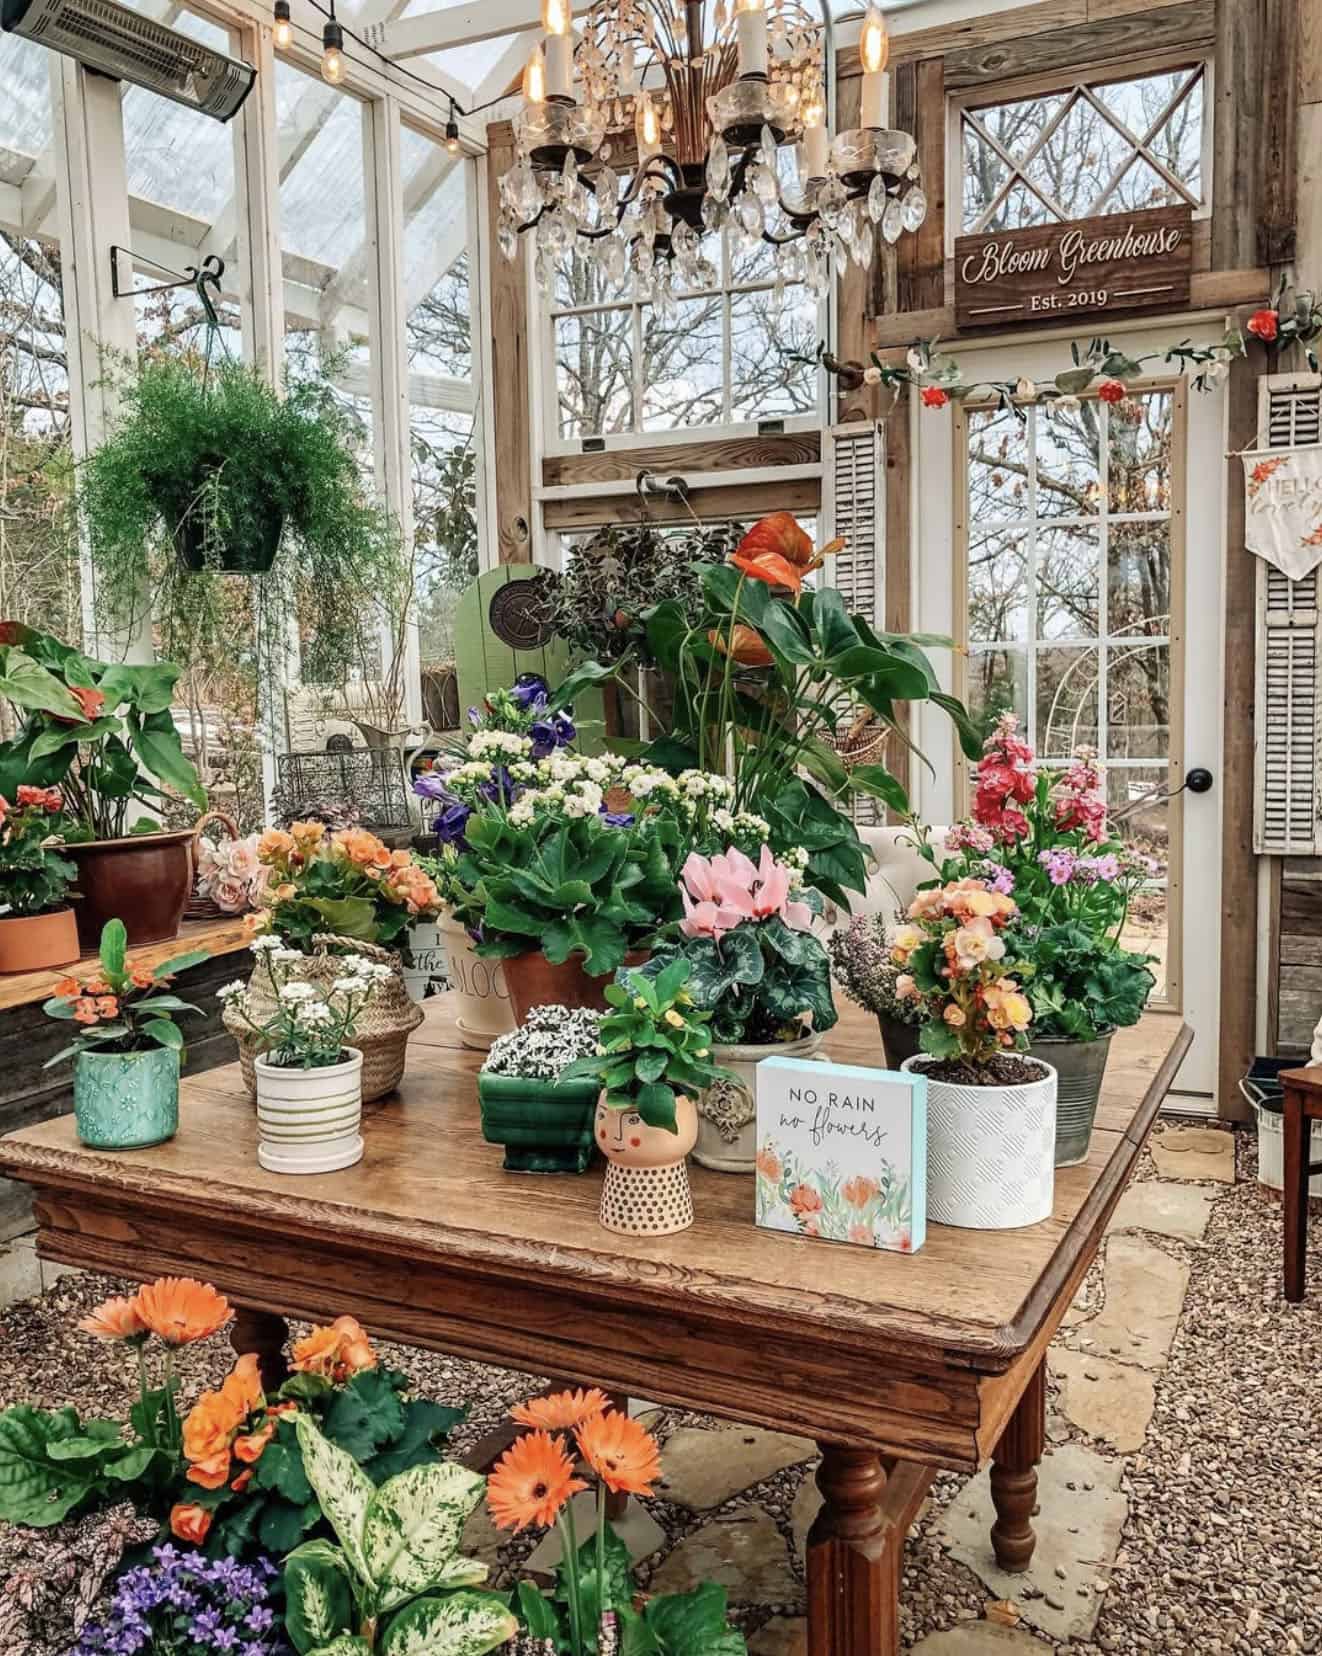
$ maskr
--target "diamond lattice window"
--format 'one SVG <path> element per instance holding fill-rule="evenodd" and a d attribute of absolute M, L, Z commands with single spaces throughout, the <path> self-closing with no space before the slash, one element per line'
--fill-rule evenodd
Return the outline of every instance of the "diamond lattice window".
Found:
<path fill-rule="evenodd" d="M 1084 80 L 1049 93 L 963 108 L 959 113 L 963 181 L 961 230 L 966 233 L 991 232 L 1184 203 L 1198 209 L 1205 204 L 1208 185 L 1204 156 L 1205 64 L 1198 63 L 1119 80 Z"/>

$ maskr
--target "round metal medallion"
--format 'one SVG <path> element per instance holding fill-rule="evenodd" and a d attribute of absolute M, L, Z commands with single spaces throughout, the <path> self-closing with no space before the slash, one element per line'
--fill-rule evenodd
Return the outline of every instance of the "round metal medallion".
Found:
<path fill-rule="evenodd" d="M 555 635 L 538 592 L 537 579 L 521 579 L 508 582 L 492 595 L 488 608 L 489 624 L 496 637 L 512 649 L 533 650 L 543 648 Z"/>

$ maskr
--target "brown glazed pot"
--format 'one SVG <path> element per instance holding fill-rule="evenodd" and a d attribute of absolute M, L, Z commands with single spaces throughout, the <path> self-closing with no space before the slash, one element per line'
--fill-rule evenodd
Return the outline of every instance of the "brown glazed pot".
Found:
<path fill-rule="evenodd" d="M 193 882 L 192 829 L 188 829 L 71 844 L 63 848 L 78 869 L 76 889 L 83 897 L 76 910 L 78 935 L 85 948 L 96 949 L 106 922 L 117 917 L 124 922 L 129 946 L 169 940 L 177 936 Z"/>
<path fill-rule="evenodd" d="M 544 1004 L 606 1011 L 605 989 L 614 979 L 614 973 L 592 978 L 584 969 L 582 954 L 571 955 L 563 964 L 553 964 L 538 950 L 503 960 L 504 977 L 516 1025 L 522 1025 L 531 1009 Z M 631 967 L 642 965 L 649 957 L 650 951 L 633 951 L 625 955 L 624 966 Z"/>
<path fill-rule="evenodd" d="M 73 908 L 65 908 L 49 913 L 0 919 L 0 974 L 39 970 L 76 963 L 81 953 Z"/>

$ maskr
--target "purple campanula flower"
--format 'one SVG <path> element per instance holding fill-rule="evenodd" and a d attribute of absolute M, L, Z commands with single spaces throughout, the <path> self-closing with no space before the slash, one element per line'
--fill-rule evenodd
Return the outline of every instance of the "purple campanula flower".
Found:
<path fill-rule="evenodd" d="M 549 685 L 543 676 L 532 673 L 524 673 L 519 675 L 511 689 L 511 697 L 519 708 L 526 711 L 536 710 L 544 706 L 549 698 Z"/>
<path fill-rule="evenodd" d="M 471 808 L 465 803 L 452 795 L 438 797 L 442 800 L 441 808 L 433 819 L 433 829 L 441 843 L 447 845 L 456 845 L 463 842 L 467 823 L 472 813 Z"/>
<path fill-rule="evenodd" d="M 603 807 L 598 814 L 610 826 L 620 828 L 630 827 L 634 825 L 636 819 L 634 814 L 629 812 L 615 812 L 607 810 Z"/>

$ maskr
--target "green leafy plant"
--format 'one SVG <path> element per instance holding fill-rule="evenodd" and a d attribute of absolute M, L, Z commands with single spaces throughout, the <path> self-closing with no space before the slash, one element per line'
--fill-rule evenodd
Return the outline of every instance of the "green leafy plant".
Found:
<path fill-rule="evenodd" d="M 1034 971 L 1025 988 L 1033 1010 L 1033 1039 L 1095 1040 L 1115 1029 L 1130 1026 L 1139 1020 L 1156 981 L 1146 962 L 1152 957 L 1126 951 L 1079 921 L 1019 930 L 1008 942 L 1012 951 L 1033 962 Z"/>
<path fill-rule="evenodd" d="M 99 949 L 99 971 L 90 978 L 67 977 L 58 983 L 56 995 L 44 1002 L 43 1011 L 54 1020 L 78 1024 L 73 1043 L 47 1060 L 44 1069 L 85 1052 L 123 1053 L 140 1052 L 159 1046 L 184 1054 L 184 1036 L 174 1020 L 179 1013 L 201 1011 L 168 990 L 176 975 L 211 958 L 208 950 L 191 950 L 156 966 L 131 964 L 127 957 L 127 934 L 122 920 L 109 920 L 103 929 Z"/>
<path fill-rule="evenodd" d="M 61 856 L 52 818 L 63 810 L 63 798 L 59 788 L 41 789 L 20 784 L 14 806 L 0 795 L 0 918 L 36 916 L 66 907 L 68 887 L 76 877 L 77 869 L 66 857 Z"/>
<path fill-rule="evenodd" d="M 709 1012 L 697 1006 L 689 985 L 691 967 L 688 960 L 677 957 L 652 976 L 641 970 L 624 971 L 604 992 L 610 1009 L 601 1020 L 599 1054 L 570 1063 L 563 1071 L 561 1079 L 593 1078 L 600 1082 L 607 1108 L 636 1111 L 647 1125 L 676 1133 L 675 1095 L 695 1097 L 717 1081 L 734 1077 L 710 1060 L 712 1033 Z"/>
<path fill-rule="evenodd" d="M 511 1639 L 518 1621 L 498 1595 L 474 1590 L 486 1577 L 486 1566 L 457 1553 L 466 1522 L 481 1499 L 486 1484 L 482 1476 L 454 1463 L 420 1465 L 374 1485 L 352 1454 L 330 1442 L 307 1415 L 298 1416 L 296 1428 L 307 1479 L 340 1544 L 314 1540 L 296 1549 L 285 1562 L 286 1629 L 302 1656 L 478 1656 Z"/>
<path fill-rule="evenodd" d="M 0 794 L 13 799 L 19 786 L 60 787 L 70 825 L 67 838 L 85 840 L 118 838 L 126 832 L 129 811 L 135 804 L 156 813 L 180 797 L 203 810 L 207 800 L 192 763 L 186 758 L 170 710 L 180 668 L 168 662 L 139 666 L 98 661 L 46 634 L 14 623 L 0 624 L 0 695 L 14 707 L 20 723 L 16 736 L 0 744 Z M 134 830 L 154 830 L 159 824 L 152 818 L 132 824 Z"/>

